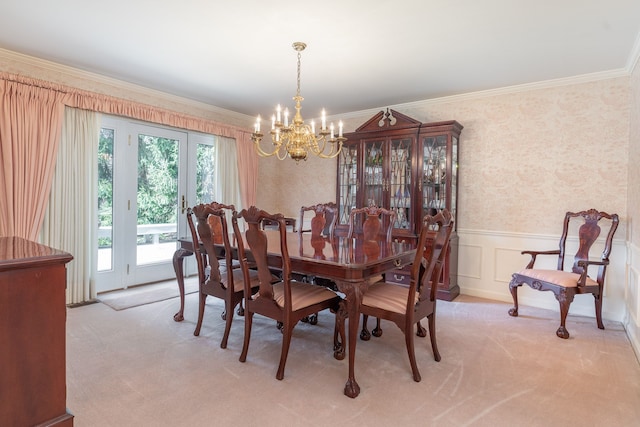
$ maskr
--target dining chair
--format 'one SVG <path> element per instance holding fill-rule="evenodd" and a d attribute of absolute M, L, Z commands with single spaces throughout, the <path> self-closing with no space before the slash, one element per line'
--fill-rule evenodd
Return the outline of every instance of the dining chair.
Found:
<path fill-rule="evenodd" d="M 337 205 L 331 201 L 327 203 L 321 203 L 310 206 L 303 206 L 300 208 L 299 223 L 299 232 L 301 233 L 310 232 L 312 236 L 326 236 L 332 238 L 334 237 L 334 233 L 338 218 L 338 212 Z M 310 212 L 314 213 L 314 215 L 311 219 L 308 227 L 305 227 L 305 213 Z"/>
<path fill-rule="evenodd" d="M 518 307 L 517 290 L 521 285 L 526 284 L 533 289 L 543 291 L 552 291 L 559 303 L 560 309 L 560 325 L 555 334 L 560 338 L 567 339 L 570 335 L 566 327 L 566 319 L 570 305 L 575 295 L 584 294 L 592 294 L 594 298 L 597 325 L 599 329 L 604 329 L 602 318 L 602 305 L 604 294 L 606 268 L 609 264 L 609 257 L 612 247 L 612 240 L 619 223 L 619 216 L 591 209 L 586 211 L 574 212 L 566 212 L 563 225 L 563 229 L 559 242 L 559 249 L 546 251 L 522 251 L 522 254 L 529 254 L 531 258 L 525 269 L 513 274 L 509 287 L 515 306 L 509 310 L 509 314 L 514 317 L 518 316 Z M 557 269 L 551 269 L 535 268 L 537 257 L 541 255 L 548 255 L 557 256 Z M 573 263 L 565 269 L 565 255 L 568 236 L 572 234 L 568 242 L 574 241 L 580 244 L 573 258 Z M 596 252 L 594 244 L 601 233 L 601 227 L 607 227 L 608 231 L 598 260 L 595 260 Z M 590 266 L 594 271 L 589 274 Z M 575 230 L 575 234 L 570 231 Z"/>
<path fill-rule="evenodd" d="M 391 241 L 392 237 L 393 226 L 396 220 L 397 215 L 395 211 L 375 206 L 369 206 L 365 207 L 352 209 L 349 216 L 349 227 L 347 237 L 352 238 L 357 234 L 361 234 L 365 240 L 378 238 L 379 234 L 386 237 L 387 241 Z"/>
<path fill-rule="evenodd" d="M 291 263 L 287 243 L 287 235 L 284 216 L 280 214 L 270 214 L 253 206 L 248 209 L 233 213 L 232 220 L 234 235 L 244 237 L 237 239 L 238 255 L 245 278 L 245 329 L 243 349 L 239 360 L 244 363 L 247 357 L 254 313 L 273 319 L 282 324 L 282 345 L 280 361 L 276 375 L 277 380 L 283 380 L 285 367 L 294 327 L 302 318 L 326 309 L 337 312 L 342 299 L 334 292 L 323 287 L 291 279 Z M 282 263 L 278 266 L 282 273 L 281 279 L 274 281 L 270 268 L 269 251 L 277 252 Z M 259 287 L 256 293 L 251 287 L 249 278 L 249 262 L 255 263 L 258 273 Z M 271 232 L 268 237 L 274 240 L 269 243 L 266 232 L 259 227 L 264 219 L 277 223 L 276 233 Z M 336 316 L 334 339 L 334 353 L 339 345 L 335 337 L 338 330 L 344 344 L 344 324 L 338 321 Z M 237 220 L 243 220 L 246 231 L 242 233 Z"/>
<path fill-rule="evenodd" d="M 430 339 L 435 361 L 441 360 L 436 341 L 436 315 L 437 289 L 453 226 L 453 220 L 449 211 L 445 209 L 433 216 L 429 215 L 424 217 L 418 240 L 416 255 L 411 268 L 411 277 L 409 287 L 402 286 L 382 281 L 372 284 L 363 296 L 360 311 L 364 315 L 369 315 L 391 321 L 401 329 L 405 336 L 405 341 L 414 381 L 419 382 L 421 378 L 416 361 L 413 329 L 415 324 L 417 330 L 416 334 L 422 337 L 426 336 L 426 332 L 420 323 L 421 319 L 427 317 Z"/>
<path fill-rule="evenodd" d="M 392 236 L 393 226 L 396 220 L 396 211 L 374 206 L 360 208 L 355 208 L 350 212 L 349 221 L 349 227 L 347 237 L 352 238 L 357 234 L 361 235 L 366 240 L 374 239 L 383 235 L 387 242 L 391 242 Z M 371 339 L 367 326 L 368 316 L 363 314 L 363 325 L 361 333 L 361 338 L 365 340 Z M 381 323 L 379 317 L 376 321 L 376 326 L 372 332 L 374 336 L 378 337 L 382 335 Z M 384 274 L 371 279 L 370 283 L 376 282 L 384 279 Z"/>
<path fill-rule="evenodd" d="M 301 238 L 304 233 L 310 233 L 312 248 L 321 250 L 325 247 L 326 238 L 333 242 L 335 234 L 335 229 L 338 218 L 338 212 L 337 205 L 331 201 L 327 203 L 321 203 L 310 206 L 303 206 L 300 208 L 299 221 L 299 231 Z M 306 275 L 301 279 L 304 281 L 329 288 L 337 292 L 337 287 L 335 283 L 328 279 L 311 275 Z M 316 325 L 318 317 L 316 313 L 301 321 Z M 305 214 L 310 212 L 314 214 L 309 221 L 307 226 L 305 222 Z"/>
<path fill-rule="evenodd" d="M 248 286 L 254 289 L 258 284 L 257 271 L 249 270 L 245 276 L 238 261 L 238 267 L 234 268 L 233 252 L 229 237 L 227 221 L 227 214 L 231 214 L 236 208 L 232 205 L 226 205 L 214 202 L 207 204 L 200 204 L 187 209 L 187 220 L 192 238 L 194 251 L 197 264 L 199 289 L 199 303 L 198 318 L 194 332 L 194 336 L 199 336 L 203 320 L 207 297 L 212 296 L 224 300 L 225 309 L 221 316 L 225 323 L 225 328 L 220 347 L 226 348 L 236 306 L 241 305 L 244 295 L 244 279 L 248 279 Z M 197 221 L 197 227 L 194 223 L 194 215 Z M 241 309 L 238 314 L 243 314 Z"/>

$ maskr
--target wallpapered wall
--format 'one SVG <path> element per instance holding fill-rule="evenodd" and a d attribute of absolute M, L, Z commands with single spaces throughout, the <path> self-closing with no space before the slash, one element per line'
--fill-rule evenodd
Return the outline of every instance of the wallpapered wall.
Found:
<path fill-rule="evenodd" d="M 499 95 L 438 102 L 415 103 L 391 108 L 423 122 L 456 120 L 464 126 L 461 136 L 459 159 L 459 202 L 458 229 L 556 234 L 560 232 L 562 219 L 566 211 L 594 208 L 621 215 L 622 224 L 616 237 L 625 238 L 629 133 L 629 78 L 616 78 L 580 84 Z M 310 204 L 335 199 L 336 162 L 316 159 L 299 163 L 260 158 L 259 170 L 261 183 L 257 203 L 269 210 L 296 215 L 301 204 Z M 376 113 L 369 112 L 360 116 L 354 115 L 345 120 L 347 130 L 352 131 Z"/>
<path fill-rule="evenodd" d="M 637 166 L 640 165 L 640 64 L 637 64 L 631 77 L 631 104 L 630 127 L 630 139 L 628 179 L 628 207 L 630 226 L 629 234 L 628 238 L 636 248 L 640 248 L 640 168 Z"/>

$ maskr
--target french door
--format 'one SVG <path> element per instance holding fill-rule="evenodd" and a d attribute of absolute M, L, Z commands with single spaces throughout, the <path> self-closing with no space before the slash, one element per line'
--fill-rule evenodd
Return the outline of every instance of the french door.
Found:
<path fill-rule="evenodd" d="M 184 212 L 191 199 L 196 203 L 214 200 L 215 184 L 215 145 L 213 136 L 196 134 L 110 117 L 104 117 L 101 127 L 98 167 L 99 244 L 97 291 L 102 292 L 174 278 L 172 258 L 177 246 L 177 238 L 189 236 Z M 185 267 L 188 273 L 196 267 L 188 262 Z"/>

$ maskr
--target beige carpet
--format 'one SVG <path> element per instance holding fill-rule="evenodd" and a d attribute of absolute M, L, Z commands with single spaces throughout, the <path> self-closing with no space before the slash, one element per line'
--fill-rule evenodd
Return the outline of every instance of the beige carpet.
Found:
<path fill-rule="evenodd" d="M 383 323 L 384 335 L 367 342 L 358 341 L 355 372 L 362 392 L 355 400 L 342 394 L 347 375 L 347 360 L 337 361 L 332 356 L 332 315 L 323 311 L 316 326 L 301 322 L 295 328 L 283 381 L 275 379 L 282 337 L 272 321 L 256 316 L 247 362 L 237 361 L 242 347 L 244 318 L 235 316 L 227 350 L 219 347 L 224 324 L 220 317 L 222 306 L 218 299 L 208 298 L 202 330 L 199 338 L 193 335 L 197 312 L 198 294 L 186 295 L 185 321 L 175 323 L 173 316 L 180 306 L 177 298 L 118 311 L 99 303 L 67 310 L 67 407 L 75 416 L 75 427 L 130 426 L 370 426 L 526 426 L 563 427 L 570 426 L 637 427 L 640 419 L 640 366 L 620 322 L 605 322 L 606 330 L 598 330 L 594 319 L 569 315 L 570 340 L 557 339 L 558 314 L 553 311 L 520 306 L 520 317 L 514 319 L 507 314 L 510 304 L 461 295 L 453 302 L 438 302 L 437 337 L 442 360 L 435 363 L 427 338 L 416 340 L 417 361 L 423 378 L 418 384 L 412 378 L 402 334 L 395 325 Z"/>
<path fill-rule="evenodd" d="M 154 284 L 130 288 L 125 290 L 121 290 L 104 293 L 98 295 L 98 301 L 108 306 L 117 311 L 179 297 L 179 291 L 176 281 L 168 281 Z M 185 294 L 189 294 L 198 292 L 198 286 L 197 279 L 193 278 L 189 278 L 185 280 Z"/>

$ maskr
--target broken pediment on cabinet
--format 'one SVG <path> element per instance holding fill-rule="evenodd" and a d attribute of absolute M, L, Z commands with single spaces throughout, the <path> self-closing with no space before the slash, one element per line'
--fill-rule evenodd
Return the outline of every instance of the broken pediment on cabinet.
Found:
<path fill-rule="evenodd" d="M 418 121 L 400 113 L 392 109 L 387 109 L 387 111 L 381 111 L 355 130 L 357 132 L 361 132 L 387 130 L 419 128 L 422 123 Z"/>

